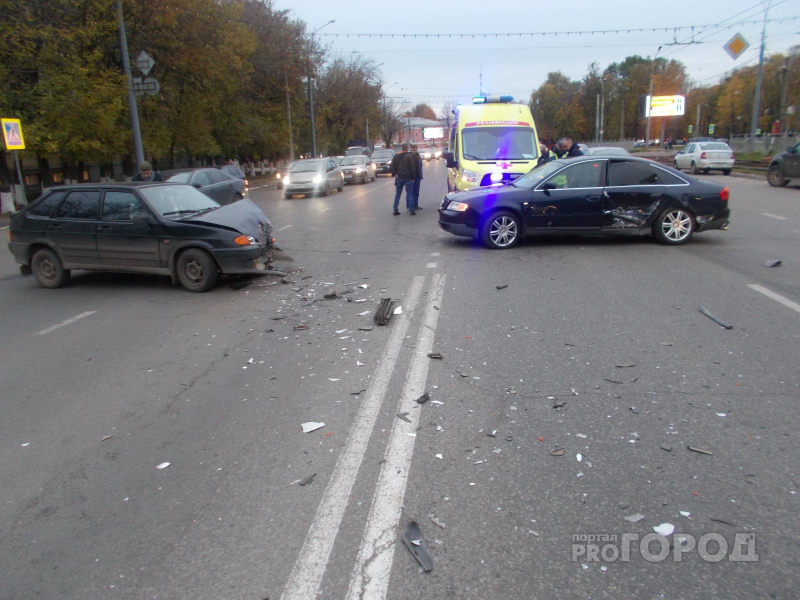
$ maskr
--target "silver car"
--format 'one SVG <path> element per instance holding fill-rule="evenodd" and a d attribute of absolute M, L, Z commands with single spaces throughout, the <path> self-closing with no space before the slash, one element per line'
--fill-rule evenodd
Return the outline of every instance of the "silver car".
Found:
<path fill-rule="evenodd" d="M 341 170 L 332 158 L 300 160 L 294 163 L 283 181 L 284 197 L 288 199 L 295 195 L 314 195 L 327 196 L 333 188 L 342 191 L 344 184 L 344 178 Z"/>
<path fill-rule="evenodd" d="M 340 165 L 344 178 L 344 182 L 353 183 L 358 182 L 365 183 L 376 180 L 376 167 L 369 156 L 358 155 L 360 156 L 345 156 Z"/>

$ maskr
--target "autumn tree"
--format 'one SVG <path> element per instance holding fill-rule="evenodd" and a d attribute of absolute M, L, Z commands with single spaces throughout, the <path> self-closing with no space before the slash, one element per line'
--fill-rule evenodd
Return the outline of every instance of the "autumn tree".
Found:
<path fill-rule="evenodd" d="M 430 106 L 425 103 L 420 103 L 413 107 L 411 111 L 411 116 L 416 117 L 433 120 L 437 120 L 436 114 Z"/>

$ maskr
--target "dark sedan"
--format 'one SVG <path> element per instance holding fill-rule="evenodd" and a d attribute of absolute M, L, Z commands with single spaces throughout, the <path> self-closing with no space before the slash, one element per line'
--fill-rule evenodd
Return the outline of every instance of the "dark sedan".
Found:
<path fill-rule="evenodd" d="M 388 149 L 381 149 L 373 151 L 371 158 L 375 166 L 375 170 L 376 176 L 382 174 L 391 175 L 391 170 L 390 166 L 393 158 L 396 154 L 394 150 Z"/>
<path fill-rule="evenodd" d="M 651 161 L 634 158 L 596 156 L 556 160 L 544 164 L 508 184 L 478 188 L 474 190 L 446 194 L 439 211 L 439 222 L 442 229 L 456 235 L 480 238 L 490 248 L 510 248 L 526 236 L 552 232 L 581 233 L 616 233 L 636 235 L 652 234 L 657 241 L 669 245 L 684 244 L 696 232 L 727 228 L 730 215 L 728 187 L 698 180 Z"/>
<path fill-rule="evenodd" d="M 800 142 L 794 146 L 787 149 L 787 151 L 776 155 L 771 160 L 767 175 L 767 180 L 770 185 L 774 187 L 783 187 L 787 185 L 791 179 L 800 179 Z"/>
<path fill-rule="evenodd" d="M 41 286 L 56 289 L 68 281 L 71 269 L 166 274 L 190 291 L 203 292 L 214 286 L 220 274 L 257 274 L 265 271 L 272 252 L 271 225 L 265 214 L 247 198 L 223 207 L 191 186 L 182 184 L 141 182 L 143 183 L 64 186 L 48 192 L 11 219 L 9 247 L 24 276 L 33 273 Z"/>
<path fill-rule="evenodd" d="M 242 169 L 236 165 L 231 164 L 220 167 L 220 171 L 221 171 L 229 176 L 233 179 L 237 179 L 243 181 L 244 191 L 244 196 L 249 196 L 249 182 L 246 175 Z"/>
<path fill-rule="evenodd" d="M 203 168 L 178 173 L 169 177 L 166 181 L 176 183 L 188 183 L 219 204 L 226 205 L 245 197 L 247 193 L 244 180 L 236 179 L 219 169 L 213 168 Z"/>

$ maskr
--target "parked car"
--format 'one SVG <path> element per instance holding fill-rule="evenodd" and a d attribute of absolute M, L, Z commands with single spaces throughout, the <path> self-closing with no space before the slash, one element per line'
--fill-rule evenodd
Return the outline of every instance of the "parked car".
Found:
<path fill-rule="evenodd" d="M 238 179 L 243 181 L 245 190 L 246 190 L 245 196 L 249 195 L 249 182 L 246 175 L 243 170 L 239 166 L 235 165 L 225 165 L 221 167 L 220 166 L 220 170 L 225 173 L 229 176 L 234 179 Z"/>
<path fill-rule="evenodd" d="M 283 183 L 285 178 L 296 161 L 293 161 L 282 166 L 275 175 L 277 189 L 283 189 Z"/>
<path fill-rule="evenodd" d="M 617 147 L 592 147 L 583 152 L 586 155 L 594 155 L 617 156 L 630 156 L 629 152 L 623 148 Z"/>
<path fill-rule="evenodd" d="M 730 217 L 728 188 L 714 183 L 698 180 L 651 161 L 630 157 L 578 157 L 570 159 L 558 159 L 536 167 L 527 174 L 505 185 L 447 194 L 438 210 L 440 228 L 455 235 L 479 238 L 487 247 L 496 249 L 511 248 L 526 236 L 555 232 L 576 233 L 617 233 L 633 235 L 652 235 L 660 243 L 674 245 L 686 243 L 696 232 L 726 228 Z"/>
<path fill-rule="evenodd" d="M 677 170 L 689 168 L 692 174 L 696 174 L 701 170 L 708 174 L 712 170 L 721 170 L 724 175 L 729 175 L 735 163 L 735 154 L 727 144 L 715 141 L 711 142 L 700 142 L 690 143 L 674 156 L 673 167 Z"/>
<path fill-rule="evenodd" d="M 287 200 L 296 195 L 318 195 L 327 196 L 333 188 L 342 191 L 344 184 L 344 177 L 341 170 L 331 157 L 321 159 L 306 159 L 295 162 L 287 175 L 283 180 L 284 196 Z"/>
<path fill-rule="evenodd" d="M 770 163 L 767 174 L 767 180 L 770 185 L 774 187 L 782 187 L 787 185 L 791 179 L 800 178 L 800 142 L 794 146 L 789 148 L 786 152 L 780 153 L 774 156 Z"/>
<path fill-rule="evenodd" d="M 394 150 L 388 149 L 380 149 L 374 151 L 371 156 L 371 159 L 375 166 L 376 177 L 379 174 L 390 174 L 391 170 L 390 168 L 391 162 L 396 153 Z"/>
<path fill-rule="evenodd" d="M 203 292 L 213 287 L 220 275 L 262 273 L 272 254 L 272 226 L 266 216 L 249 198 L 222 206 L 190 185 L 178 183 L 133 182 L 126 184 L 86 184 L 60 187 L 49 191 L 11 219 L 9 247 L 24 276 L 32 273 L 41 285 L 48 288 L 58 288 L 68 281 L 72 270 L 131 272 L 167 275 L 190 291 Z"/>
<path fill-rule="evenodd" d="M 226 205 L 245 197 L 248 191 L 243 180 L 233 178 L 219 169 L 213 168 L 204 168 L 180 172 L 170 176 L 166 181 L 176 183 L 188 183 L 221 205 Z"/>
<path fill-rule="evenodd" d="M 644 148 L 645 146 L 645 142 L 643 139 L 639 139 L 634 142 L 634 148 Z"/>
<path fill-rule="evenodd" d="M 350 183 L 360 182 L 365 183 L 375 180 L 377 176 L 375 167 L 369 156 L 345 156 L 340 166 L 345 182 Z"/>

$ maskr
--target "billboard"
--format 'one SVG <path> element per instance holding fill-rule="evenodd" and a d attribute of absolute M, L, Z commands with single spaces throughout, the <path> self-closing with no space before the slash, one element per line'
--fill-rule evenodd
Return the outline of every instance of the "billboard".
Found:
<path fill-rule="evenodd" d="M 645 102 L 645 117 L 659 117 L 680 116 L 685 114 L 685 96 L 681 95 L 674 95 L 672 96 L 647 96 Z"/>
<path fill-rule="evenodd" d="M 424 127 L 423 130 L 423 139 L 427 140 L 436 139 L 442 139 L 444 136 L 444 127 Z"/>

